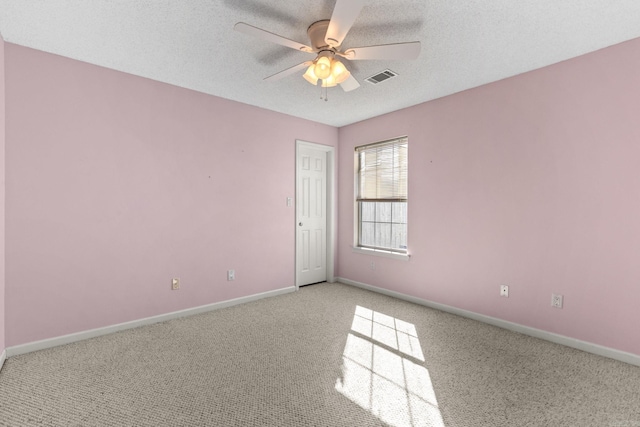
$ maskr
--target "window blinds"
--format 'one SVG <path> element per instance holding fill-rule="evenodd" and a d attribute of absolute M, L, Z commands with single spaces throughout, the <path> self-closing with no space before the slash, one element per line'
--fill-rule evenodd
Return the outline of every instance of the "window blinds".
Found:
<path fill-rule="evenodd" d="M 408 137 L 402 137 L 396 139 L 368 145 L 356 147 L 356 151 L 358 155 L 358 188 L 357 201 L 393 201 L 402 202 L 407 201 L 407 190 L 408 178 L 407 169 Z"/>

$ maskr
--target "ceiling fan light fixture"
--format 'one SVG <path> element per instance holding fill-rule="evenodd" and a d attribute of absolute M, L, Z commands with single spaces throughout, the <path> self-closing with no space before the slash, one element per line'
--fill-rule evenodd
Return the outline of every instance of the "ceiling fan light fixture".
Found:
<path fill-rule="evenodd" d="M 303 76 L 308 82 L 315 86 L 317 84 L 318 78 L 314 73 L 314 69 L 315 65 L 311 64 L 307 69 Z"/>
<path fill-rule="evenodd" d="M 343 82 L 350 77 L 350 73 L 346 67 L 338 60 L 332 60 L 331 73 L 335 80 L 338 84 Z"/>
<path fill-rule="evenodd" d="M 324 88 L 335 87 L 338 83 L 335 78 L 331 73 L 327 78 L 323 79 L 322 80 L 322 87 Z"/>
<path fill-rule="evenodd" d="M 331 74 L 331 59 L 325 56 L 321 56 L 317 61 L 314 68 L 314 73 L 318 78 L 323 80 L 328 78 Z"/>

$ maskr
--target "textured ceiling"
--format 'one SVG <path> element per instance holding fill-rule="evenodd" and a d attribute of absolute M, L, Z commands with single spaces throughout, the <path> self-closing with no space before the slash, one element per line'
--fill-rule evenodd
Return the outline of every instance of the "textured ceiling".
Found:
<path fill-rule="evenodd" d="M 328 89 L 328 102 L 320 100 L 320 89 L 309 84 L 299 74 L 274 82 L 263 82 L 262 78 L 314 57 L 307 54 L 251 37 L 233 30 L 234 23 L 241 21 L 308 45 L 306 29 L 314 21 L 330 18 L 336 0 L 0 0 L 0 32 L 6 41 L 276 111 L 335 126 L 341 126 L 532 70 L 640 36 L 640 0 L 368 0 L 343 44 L 343 48 L 419 40 L 423 46 L 419 59 L 412 61 L 355 61 L 345 63 L 362 85 L 359 89 L 345 94 L 340 87 Z M 363 79 L 388 67 L 400 76 L 374 86 Z"/>

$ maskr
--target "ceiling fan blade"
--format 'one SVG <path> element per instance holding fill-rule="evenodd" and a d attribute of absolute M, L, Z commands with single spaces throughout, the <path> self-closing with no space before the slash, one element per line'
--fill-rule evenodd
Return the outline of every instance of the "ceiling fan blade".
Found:
<path fill-rule="evenodd" d="M 291 67 L 272 75 L 268 77 L 264 78 L 264 81 L 276 81 L 295 73 L 306 68 L 307 67 L 312 64 L 312 61 L 307 61 L 302 63 L 301 63 Z"/>
<path fill-rule="evenodd" d="M 337 0 L 325 36 L 325 41 L 329 46 L 336 47 L 340 46 L 359 14 L 364 4 L 364 0 Z"/>
<path fill-rule="evenodd" d="M 421 43 L 417 41 L 411 42 L 372 46 L 348 49 L 344 52 L 343 56 L 350 60 L 407 60 L 416 59 L 419 55 L 421 48 Z"/>
<path fill-rule="evenodd" d="M 242 22 L 237 22 L 234 27 L 235 30 L 248 35 L 256 37 L 284 46 L 294 49 L 306 52 L 311 52 L 314 50 L 310 47 L 305 45 L 267 31 Z"/>
<path fill-rule="evenodd" d="M 340 83 L 340 84 L 342 88 L 345 92 L 348 92 L 358 88 L 360 85 L 358 81 L 352 76 L 354 75 L 350 75 L 344 82 Z"/>

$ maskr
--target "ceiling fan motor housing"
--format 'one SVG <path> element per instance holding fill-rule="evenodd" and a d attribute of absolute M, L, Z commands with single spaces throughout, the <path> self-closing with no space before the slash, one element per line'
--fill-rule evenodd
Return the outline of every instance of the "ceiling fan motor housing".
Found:
<path fill-rule="evenodd" d="M 324 20 L 316 21 L 308 27 L 307 33 L 311 43 L 312 48 L 316 51 L 327 50 L 331 50 L 335 53 L 335 49 L 328 45 L 325 41 L 325 37 L 330 20 L 326 19 Z"/>

